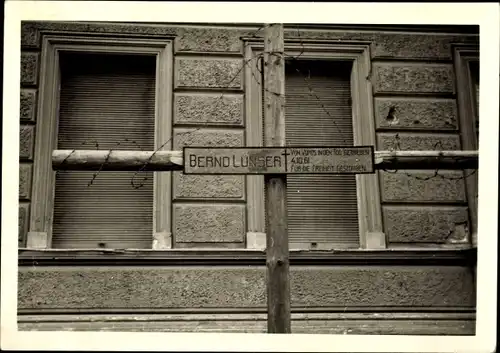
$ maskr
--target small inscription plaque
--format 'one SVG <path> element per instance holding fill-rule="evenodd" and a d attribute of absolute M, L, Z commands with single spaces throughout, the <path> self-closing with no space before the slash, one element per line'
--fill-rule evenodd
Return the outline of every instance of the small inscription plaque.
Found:
<path fill-rule="evenodd" d="M 337 147 L 289 147 L 284 147 L 250 148 L 252 147 L 233 148 L 217 147 L 213 148 L 195 147 L 184 147 L 184 174 L 191 174 L 355 174 L 374 173 L 374 159 L 373 146 Z"/>

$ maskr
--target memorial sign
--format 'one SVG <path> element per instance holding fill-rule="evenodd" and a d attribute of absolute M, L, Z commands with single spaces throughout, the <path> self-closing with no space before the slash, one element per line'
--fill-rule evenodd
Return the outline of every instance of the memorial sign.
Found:
<path fill-rule="evenodd" d="M 208 148 L 202 147 L 184 147 L 184 174 L 191 174 L 355 174 L 374 173 L 374 157 L 373 146 L 356 146 L 352 147 L 243 147 L 239 148 L 219 147 Z"/>

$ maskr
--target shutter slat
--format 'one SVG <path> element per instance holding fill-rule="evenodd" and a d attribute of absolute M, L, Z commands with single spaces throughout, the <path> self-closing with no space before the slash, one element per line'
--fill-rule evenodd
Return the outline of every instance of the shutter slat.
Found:
<path fill-rule="evenodd" d="M 130 150 L 154 150 L 155 80 L 155 57 L 85 54 L 61 54 L 61 78 L 58 142 L 58 149 L 95 149 L 95 140 L 99 145 L 99 149 Z M 101 172 L 90 186 L 88 186 L 95 172 L 88 171 L 69 171 L 56 174 L 56 182 L 52 246 L 56 248 L 97 248 L 101 242 L 108 248 L 151 248 L 153 228 L 153 172 L 138 172 L 133 181 L 144 186 L 135 190 L 130 183 L 135 172 Z"/>
<path fill-rule="evenodd" d="M 474 84 L 475 91 L 476 109 L 476 114 L 475 119 L 476 129 L 476 133 L 477 141 L 479 141 L 479 104 L 480 100 L 479 87 L 479 63 L 475 63 L 472 65 L 472 69 Z"/>
<path fill-rule="evenodd" d="M 295 62 L 286 67 L 285 93 L 286 97 L 285 123 L 287 145 L 318 146 L 346 146 L 353 145 L 353 136 L 350 82 L 350 67 L 344 64 L 329 62 L 304 62 L 299 65 Z M 359 231 L 355 175 L 300 175 L 288 174 L 287 181 L 288 229 L 290 242 L 305 243 L 303 242 L 332 243 L 339 247 L 359 247 Z M 297 67 L 302 74 L 298 74 Z"/>

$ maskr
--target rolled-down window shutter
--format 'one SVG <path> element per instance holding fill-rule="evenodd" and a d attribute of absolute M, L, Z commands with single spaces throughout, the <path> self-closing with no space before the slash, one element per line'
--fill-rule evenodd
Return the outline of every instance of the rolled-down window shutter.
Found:
<path fill-rule="evenodd" d="M 58 127 L 58 149 L 82 149 L 119 150 L 154 150 L 155 102 L 155 81 L 156 59 L 151 56 L 80 54 L 61 54 L 61 71 L 60 104 Z M 130 184 L 135 172 L 99 172 L 93 183 L 89 185 L 95 172 L 88 171 L 57 172 L 55 187 L 55 197 L 52 244 L 53 248 L 151 248 L 153 227 L 153 174 L 149 172 L 137 173 L 134 184 L 144 184 L 136 189 Z"/>
<path fill-rule="evenodd" d="M 472 86 L 475 101 L 476 109 L 475 123 L 476 127 L 476 134 L 478 139 L 479 131 L 479 62 L 470 62 L 470 66 L 473 88 Z"/>
<path fill-rule="evenodd" d="M 299 63 L 295 61 L 286 65 L 286 79 L 285 84 L 286 106 L 285 114 L 286 128 L 286 144 L 292 146 L 353 146 L 353 127 L 351 101 L 350 76 L 352 67 L 349 63 L 308 61 L 304 60 Z M 287 174 L 287 185 L 288 228 L 290 243 L 327 243 L 337 248 L 359 248 L 359 234 L 356 183 L 354 175 L 335 175 L 331 174 L 313 175 L 301 175 Z"/>

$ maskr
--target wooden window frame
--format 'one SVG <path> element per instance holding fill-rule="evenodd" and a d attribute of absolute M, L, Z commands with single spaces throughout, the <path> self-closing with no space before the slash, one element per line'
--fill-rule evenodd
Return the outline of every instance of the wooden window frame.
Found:
<path fill-rule="evenodd" d="M 454 66 L 455 70 L 456 80 L 457 104 L 458 108 L 460 136 L 462 149 L 467 150 L 478 150 L 479 145 L 475 123 L 479 112 L 477 111 L 474 85 L 470 68 L 470 63 L 475 62 L 479 63 L 479 47 L 476 45 L 456 45 L 453 49 Z M 477 219 L 477 212 L 478 202 L 477 198 L 478 190 L 478 173 L 474 173 L 472 176 L 465 179 L 468 204 L 471 223 L 471 242 L 473 247 L 477 247 L 477 230 L 478 226 Z M 465 175 L 470 175 L 475 170 L 464 170 Z"/>
<path fill-rule="evenodd" d="M 36 135 L 33 171 L 33 181 L 30 225 L 27 237 L 27 247 L 34 249 L 50 249 L 52 241 L 52 229 L 55 186 L 55 173 L 52 169 L 51 160 L 52 152 L 57 146 L 60 80 L 59 53 L 65 52 L 113 54 L 151 55 L 156 57 L 155 117 L 155 129 L 154 144 L 157 149 L 172 136 L 172 107 L 173 95 L 172 90 L 173 74 L 173 38 L 157 40 L 120 37 L 91 37 L 60 35 L 53 34 L 44 36 L 42 40 L 41 66 L 40 71 L 39 101 L 37 114 Z M 172 247 L 171 193 L 172 175 L 168 172 L 163 173 L 154 173 L 154 193 L 152 249 L 167 249 Z M 162 150 L 169 150 L 173 147 L 171 141 L 163 146 Z"/>
<path fill-rule="evenodd" d="M 312 60 L 332 60 L 352 62 L 351 81 L 352 110 L 353 120 L 354 145 L 376 145 L 376 137 L 372 90 L 370 79 L 371 64 L 370 57 L 370 42 L 347 42 L 339 43 L 334 41 L 297 39 L 285 39 L 285 54 L 299 59 Z M 379 175 L 375 174 L 356 174 L 360 245 L 360 249 L 385 249 L 387 244 L 383 229 L 380 196 Z M 263 52 L 264 48 L 263 42 L 250 38 L 245 40 L 245 60 L 247 64 L 245 70 L 245 93 L 246 99 L 245 106 L 246 146 L 262 146 L 263 137 L 262 124 L 263 120 L 262 111 L 262 97 L 260 83 L 260 74 L 257 60 L 253 59 Z M 247 217 L 248 221 L 247 238 L 247 248 L 256 247 L 265 247 L 265 222 L 264 177 L 259 175 L 247 175 Z M 324 250 L 333 248 L 333 244 L 325 244 L 321 247 L 309 248 L 309 244 L 301 243 L 292 243 L 289 248 L 293 249 Z"/>

